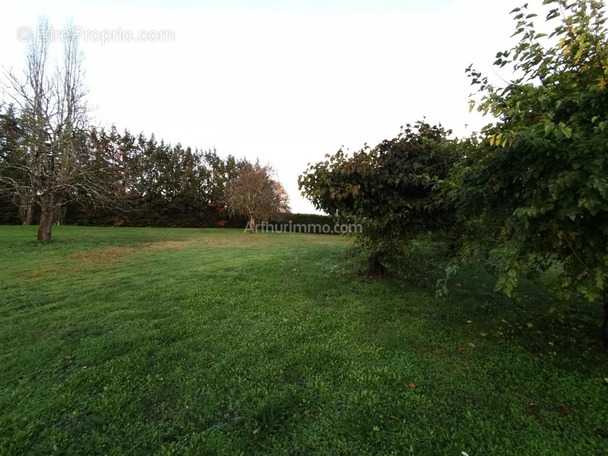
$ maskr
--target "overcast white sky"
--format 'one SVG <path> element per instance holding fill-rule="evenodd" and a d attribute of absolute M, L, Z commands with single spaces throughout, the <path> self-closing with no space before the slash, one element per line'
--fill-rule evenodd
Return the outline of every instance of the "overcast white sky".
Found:
<path fill-rule="evenodd" d="M 458 135 L 467 135 L 489 121 L 468 112 L 468 96 L 472 90 L 463 71 L 470 63 L 492 77 L 494 55 L 512 45 L 513 22 L 508 13 L 524 0 L 486 0 L 232 1 L 75 1 L 23 1 L 4 4 L 0 24 L 0 64 L 5 68 L 22 69 L 25 51 L 23 39 L 36 25 L 39 16 L 46 15 L 55 29 L 62 29 L 70 18 L 80 31 L 94 123 L 151 135 L 171 143 L 202 149 L 216 148 L 220 155 L 232 154 L 271 164 L 289 193 L 293 212 L 313 212 L 313 207 L 298 194 L 297 179 L 310 162 L 316 162 L 343 146 L 355 150 L 396 136 L 400 126 L 423 118 L 450 128 Z M 510 74 L 496 75 L 509 79 Z"/>

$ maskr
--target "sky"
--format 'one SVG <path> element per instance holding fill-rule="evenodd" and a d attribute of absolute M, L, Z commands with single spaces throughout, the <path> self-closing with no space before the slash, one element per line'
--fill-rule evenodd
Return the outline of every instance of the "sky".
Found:
<path fill-rule="evenodd" d="M 236 0 L 114 1 L 19 1 L 4 6 L 0 22 L 0 67 L 18 72 L 23 68 L 27 37 L 36 27 L 39 17 L 46 16 L 54 30 L 58 49 L 66 23 L 71 20 L 80 36 L 92 124 L 155 135 L 158 140 L 204 150 L 215 148 L 222 157 L 230 154 L 271 165 L 290 196 L 292 211 L 302 213 L 317 212 L 298 190 L 297 177 L 305 171 L 309 163 L 315 163 L 343 148 L 353 151 L 395 137 L 401 126 L 422 119 L 452 129 L 457 136 L 467 136 L 491 120 L 469 112 L 468 100 L 472 89 L 464 71 L 470 64 L 498 82 L 512 77 L 505 69 L 498 73 L 491 65 L 497 52 L 512 47 L 514 24 L 508 13 L 524 1 L 504 0 L 430 0 L 286 1 Z"/>

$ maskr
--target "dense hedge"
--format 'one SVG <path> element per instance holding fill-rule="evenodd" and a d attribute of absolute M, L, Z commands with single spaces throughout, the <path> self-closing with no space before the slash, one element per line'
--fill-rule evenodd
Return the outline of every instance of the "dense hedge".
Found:
<path fill-rule="evenodd" d="M 173 207 L 159 208 L 152 210 L 136 207 L 131 210 L 122 212 L 107 210 L 101 208 L 93 209 L 73 204 L 67 206 L 60 224 L 87 226 L 163 227 L 206 228 L 218 227 L 247 229 L 247 219 L 242 217 L 229 216 L 224 209 L 219 209 L 212 206 L 199 208 L 198 212 L 193 208 L 177 208 Z M 312 229 L 302 229 L 302 227 L 327 226 L 333 228 L 335 223 L 332 217 L 316 214 L 288 214 L 281 220 L 269 221 L 268 225 L 282 227 L 281 231 L 294 232 L 316 232 Z M 0 224 L 13 225 L 21 223 L 18 216 L 18 208 L 7 199 L 0 199 Z M 39 222 L 35 216 L 34 223 Z"/>
<path fill-rule="evenodd" d="M 316 214 L 289 214 L 280 220 L 270 220 L 268 223 L 260 225 L 259 230 L 263 232 L 288 232 L 316 234 L 334 234 L 335 222 L 334 218 L 326 215 Z"/>
<path fill-rule="evenodd" d="M 0 196 L 0 224 L 5 225 L 15 225 L 21 223 L 18 216 L 18 209 L 12 202 L 9 198 Z"/>

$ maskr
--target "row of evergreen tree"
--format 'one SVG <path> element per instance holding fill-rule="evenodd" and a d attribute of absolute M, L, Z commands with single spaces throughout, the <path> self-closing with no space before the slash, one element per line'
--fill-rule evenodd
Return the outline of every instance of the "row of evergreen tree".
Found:
<path fill-rule="evenodd" d="M 116 197 L 111 203 L 100 206 L 85 194 L 66 205 L 58 208 L 54 217 L 55 223 L 87 225 L 204 227 L 232 225 L 243 226 L 243 220 L 236 220 L 227 213 L 224 203 L 224 188 L 226 183 L 251 163 L 247 159 L 231 156 L 221 157 L 216 150 L 199 150 L 158 141 L 153 134 L 147 138 L 143 133 L 135 135 L 126 130 L 121 133 L 114 126 L 108 129 L 95 127 L 79 133 L 78 143 L 87 151 L 85 156 L 90 161 L 86 165 L 108 188 L 112 188 Z M 23 156 L 22 145 L 22 127 L 13 107 L 6 107 L 0 116 L 0 170 L 3 174 L 12 173 L 15 179 L 24 179 L 19 173 L 33 171 L 18 165 Z M 32 203 L 32 196 L 25 193 L 17 196 L 4 195 L 0 200 L 0 224 L 35 224 L 39 216 L 37 209 Z"/>

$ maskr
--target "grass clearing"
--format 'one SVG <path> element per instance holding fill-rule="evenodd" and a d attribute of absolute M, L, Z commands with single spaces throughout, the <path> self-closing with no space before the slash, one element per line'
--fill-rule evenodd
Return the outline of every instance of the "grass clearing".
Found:
<path fill-rule="evenodd" d="M 34 243 L 35 227 L 0 227 L 0 454 L 231 454 L 324 454 L 489 455 L 604 455 L 608 444 L 608 365 L 606 355 L 596 342 L 601 309 L 581 306 L 562 323 L 549 319 L 542 292 L 530 287 L 527 303 L 517 304 L 491 292 L 491 279 L 476 271 L 463 271 L 447 302 L 435 298 L 433 291 L 406 282 L 369 280 L 346 268 L 350 239 L 338 236 L 273 234 L 247 235 L 238 230 L 55 227 L 53 244 Z"/>

